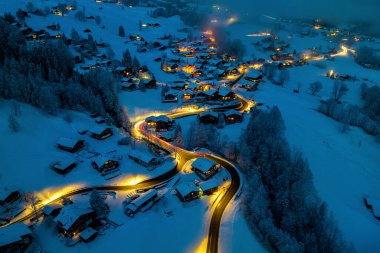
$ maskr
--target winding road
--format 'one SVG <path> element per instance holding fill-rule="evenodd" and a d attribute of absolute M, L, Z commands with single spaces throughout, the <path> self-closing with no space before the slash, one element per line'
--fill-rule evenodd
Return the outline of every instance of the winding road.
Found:
<path fill-rule="evenodd" d="M 142 181 L 134 185 L 118 185 L 120 186 L 110 185 L 87 187 L 73 190 L 55 198 L 36 206 L 37 211 L 42 210 L 44 206 L 70 196 L 91 192 L 92 190 L 107 191 L 120 191 L 146 189 L 155 187 L 168 181 L 174 177 L 182 168 L 185 163 L 190 160 L 199 157 L 205 157 L 222 165 L 231 174 L 231 184 L 223 196 L 217 203 L 213 211 L 209 227 L 206 253 L 218 253 L 219 235 L 220 226 L 223 214 L 228 205 L 239 189 L 240 185 L 240 177 L 234 164 L 223 158 L 213 154 L 201 153 L 193 151 L 189 151 L 173 145 L 160 139 L 154 135 L 145 130 L 145 121 L 140 121 L 135 123 L 133 133 L 135 138 L 142 139 L 171 153 L 176 155 L 179 161 L 178 165 L 173 169 L 163 174 L 153 178 Z M 249 108 L 249 104 L 242 96 L 237 96 L 241 103 L 233 105 L 229 105 L 216 108 L 205 109 L 201 109 L 190 111 L 168 113 L 167 116 L 174 119 L 195 115 L 207 110 L 221 111 L 231 109 L 235 109 L 243 111 Z M 35 217 L 35 212 L 30 212 L 26 214 L 21 213 L 18 217 L 12 220 L 7 224 L 0 227 L 4 227 L 16 223 L 25 221 Z"/>

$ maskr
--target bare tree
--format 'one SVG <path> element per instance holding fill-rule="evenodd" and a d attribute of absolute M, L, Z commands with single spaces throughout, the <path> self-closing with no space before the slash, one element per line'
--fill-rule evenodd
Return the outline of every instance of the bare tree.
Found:
<path fill-rule="evenodd" d="M 335 81 L 333 87 L 333 89 L 332 94 L 335 101 L 339 102 L 340 100 L 347 92 L 349 90 L 346 84 L 341 81 Z"/>
<path fill-rule="evenodd" d="M 317 81 L 310 84 L 310 90 L 312 95 L 314 96 L 316 95 L 322 90 L 323 86 L 321 82 L 319 81 Z"/>

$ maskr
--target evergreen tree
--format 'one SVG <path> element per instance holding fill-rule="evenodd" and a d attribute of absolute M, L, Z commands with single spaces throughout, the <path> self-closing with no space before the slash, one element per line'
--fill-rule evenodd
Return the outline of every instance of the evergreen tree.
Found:
<path fill-rule="evenodd" d="M 182 134 L 182 130 L 181 125 L 177 123 L 176 126 L 174 136 L 174 145 L 182 148 L 183 146 L 184 148 L 184 142 Z"/>
<path fill-rule="evenodd" d="M 104 196 L 101 196 L 99 192 L 95 190 L 93 190 L 90 195 L 90 204 L 93 209 L 96 213 L 98 219 L 105 219 L 107 218 L 109 213 L 110 213 L 110 208 L 103 197 Z"/>
<path fill-rule="evenodd" d="M 123 57 L 121 62 L 122 66 L 124 66 L 130 69 L 132 69 L 132 64 L 133 66 L 132 59 L 131 55 L 128 49 L 127 48 L 123 54 Z"/>
<path fill-rule="evenodd" d="M 121 37 L 125 37 L 125 31 L 123 26 L 119 26 L 118 33 L 119 36 Z"/>
<path fill-rule="evenodd" d="M 139 71 L 141 65 L 140 64 L 136 56 L 133 57 L 132 66 L 132 70 L 135 74 L 136 73 Z"/>

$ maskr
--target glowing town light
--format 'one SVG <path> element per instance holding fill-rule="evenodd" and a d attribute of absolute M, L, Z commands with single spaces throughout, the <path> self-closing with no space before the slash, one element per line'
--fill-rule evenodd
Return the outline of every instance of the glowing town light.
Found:
<path fill-rule="evenodd" d="M 227 26 L 228 25 L 230 25 L 236 22 L 237 22 L 237 18 L 236 17 L 232 17 L 230 18 L 226 21 Z"/>
<path fill-rule="evenodd" d="M 218 20 L 217 19 L 213 19 L 209 22 L 214 23 L 218 23 Z"/>
<path fill-rule="evenodd" d="M 211 36 L 213 35 L 213 31 L 211 30 L 207 30 L 203 32 L 203 34 Z"/>
<path fill-rule="evenodd" d="M 193 74 L 195 72 L 196 68 L 196 66 L 192 65 L 187 65 L 183 67 L 182 66 L 182 71 L 186 72 L 184 73 Z"/>

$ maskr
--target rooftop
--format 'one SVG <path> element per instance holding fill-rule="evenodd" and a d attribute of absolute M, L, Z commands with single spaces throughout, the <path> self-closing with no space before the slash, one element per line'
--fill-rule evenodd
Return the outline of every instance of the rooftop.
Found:
<path fill-rule="evenodd" d="M 210 170 L 213 166 L 217 164 L 217 163 L 206 158 L 198 158 L 192 163 L 192 167 L 197 169 L 201 171 L 202 172 L 206 172 Z"/>

